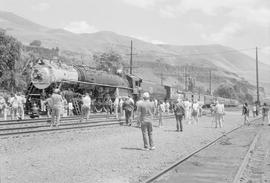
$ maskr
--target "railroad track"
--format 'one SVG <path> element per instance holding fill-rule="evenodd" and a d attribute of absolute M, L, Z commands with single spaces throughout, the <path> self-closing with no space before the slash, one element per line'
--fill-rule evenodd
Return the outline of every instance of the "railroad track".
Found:
<path fill-rule="evenodd" d="M 189 177 L 193 177 L 192 182 L 217 182 L 217 180 L 214 180 L 215 176 L 215 171 L 224 171 L 226 172 L 227 164 L 234 164 L 234 159 L 226 157 L 225 161 L 220 161 L 222 167 L 221 169 L 220 165 L 213 162 L 215 158 L 214 155 L 208 154 L 206 156 L 206 160 L 204 159 L 205 157 L 200 157 L 198 154 L 205 151 L 224 138 L 231 134 L 237 130 L 241 129 L 245 125 L 241 125 L 229 131 L 214 139 L 210 142 L 203 146 L 188 154 L 182 158 L 156 174 L 142 182 L 149 183 L 157 182 L 155 183 L 164 182 L 165 178 L 169 178 L 169 182 L 180 182 L 173 173 L 177 174 L 179 172 L 183 171 L 180 177 L 182 178 L 186 176 Z M 243 177 L 243 173 L 247 166 L 247 162 L 253 150 L 261 132 L 258 132 L 254 130 L 256 134 L 252 139 L 252 142 L 247 152 L 246 152 L 244 160 L 243 159 L 244 164 L 240 163 L 241 165 L 237 172 L 235 176 L 231 181 L 228 180 L 224 182 L 232 182 L 236 183 L 240 182 L 241 178 Z M 197 166 L 200 173 L 196 174 L 194 171 L 193 166 Z M 252 121 L 253 123 L 262 118 L 257 118 Z M 189 179 L 184 178 L 184 182 L 188 182 Z M 221 183 L 221 176 L 217 176 Z M 186 162 L 186 166 L 180 167 Z M 199 162 L 202 160 L 206 162 L 203 163 Z M 191 160 L 193 158 L 199 161 Z M 246 134 L 242 137 L 246 138 Z M 223 172 L 223 176 L 227 174 Z M 225 144 L 229 142 L 224 141 Z M 191 161 L 187 163 L 189 159 Z M 195 178 L 197 175 L 198 179 Z"/>
<path fill-rule="evenodd" d="M 95 116 L 91 116 L 91 117 L 88 121 L 84 122 L 79 122 L 80 118 L 76 117 L 72 117 L 62 118 L 59 127 L 50 128 L 50 124 L 48 122 L 48 118 L 39 119 L 35 120 L 34 119 L 28 120 L 16 121 L 18 120 L 8 121 L 4 121 L 6 122 L 1 121 L 0 126 L 0 137 L 12 136 L 16 135 L 29 134 L 47 132 L 52 132 L 68 130 L 77 129 L 89 128 L 93 127 L 106 126 L 119 125 L 123 123 L 125 121 L 116 119 L 112 116 L 106 119 L 106 115 L 97 115 Z M 164 116 L 165 119 L 175 117 L 172 115 L 167 115 L 169 116 Z"/>

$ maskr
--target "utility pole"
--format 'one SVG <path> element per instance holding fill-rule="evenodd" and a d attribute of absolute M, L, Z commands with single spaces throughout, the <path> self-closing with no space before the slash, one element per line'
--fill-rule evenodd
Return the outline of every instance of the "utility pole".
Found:
<path fill-rule="evenodd" d="M 130 55 L 130 74 L 132 74 L 133 60 L 132 61 L 133 57 L 132 59 L 133 55 L 133 43 L 131 39 L 131 48 L 130 52 L 131 50 Z"/>
<path fill-rule="evenodd" d="M 256 76 L 257 90 L 257 102 L 259 106 L 260 104 L 259 89 L 259 80 L 258 65 L 258 49 L 256 46 Z"/>
<path fill-rule="evenodd" d="M 163 80 L 164 78 L 162 69 L 161 65 L 161 61 L 159 58 L 157 61 L 159 64 L 160 74 L 161 84 L 163 87 Z"/>
<path fill-rule="evenodd" d="M 180 70 L 179 65 L 179 63 L 177 69 L 178 69 L 177 74 L 178 79 L 177 90 L 179 90 L 180 80 L 180 73 L 179 68 Z"/>
<path fill-rule="evenodd" d="M 210 79 L 209 86 L 209 92 L 211 96 L 212 94 L 212 90 L 211 92 L 212 88 L 212 70 L 210 68 L 209 75 L 210 73 L 209 77 L 210 75 L 209 81 Z"/>

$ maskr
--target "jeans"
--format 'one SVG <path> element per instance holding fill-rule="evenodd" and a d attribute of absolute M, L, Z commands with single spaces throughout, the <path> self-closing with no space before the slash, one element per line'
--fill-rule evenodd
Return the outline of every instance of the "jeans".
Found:
<path fill-rule="evenodd" d="M 177 131 L 182 131 L 183 129 L 182 121 L 183 117 L 182 115 L 175 115 L 176 119 L 176 125 Z"/>
<path fill-rule="evenodd" d="M 152 134 L 153 130 L 153 127 L 152 122 L 147 122 L 145 121 L 141 123 L 141 128 L 143 137 L 144 147 L 145 148 L 149 148 L 149 145 L 150 143 L 150 147 L 154 147 Z M 148 138 L 149 140 L 149 144 L 148 143 Z"/>
<path fill-rule="evenodd" d="M 125 110 L 126 124 L 132 123 L 131 122 L 131 117 L 132 111 L 126 110 Z"/>

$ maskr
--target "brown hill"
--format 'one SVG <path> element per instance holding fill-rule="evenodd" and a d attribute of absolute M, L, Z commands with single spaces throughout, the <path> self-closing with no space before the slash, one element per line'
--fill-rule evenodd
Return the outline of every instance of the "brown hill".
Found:
<path fill-rule="evenodd" d="M 198 84 L 208 88 L 209 82 L 209 69 L 213 70 L 214 81 L 213 86 L 216 87 L 222 82 L 229 83 L 246 80 L 255 85 L 255 60 L 237 50 L 219 45 L 182 46 L 170 45 L 157 45 L 146 42 L 130 37 L 121 35 L 111 32 L 105 31 L 89 34 L 77 34 L 61 29 L 51 29 L 27 20 L 12 13 L 0 11 L 0 28 L 5 29 L 7 33 L 15 37 L 23 43 L 27 45 L 34 40 L 41 40 L 42 46 L 50 48 L 59 47 L 62 55 L 70 57 L 74 56 L 77 59 L 85 59 L 84 64 L 92 64 L 91 55 L 96 52 L 104 52 L 108 50 L 113 50 L 121 54 L 125 60 L 125 64 L 129 64 L 129 56 L 127 55 L 130 51 L 130 40 L 133 40 L 134 49 L 133 51 L 137 54 L 133 57 L 135 64 L 134 72 L 143 78 L 150 81 L 160 82 L 160 74 L 163 73 L 165 83 L 175 85 L 183 81 L 183 77 L 184 67 L 189 67 L 185 70 L 196 78 Z M 260 80 L 266 83 L 260 83 L 266 89 L 266 93 L 270 93 L 270 85 L 267 85 L 267 81 L 270 75 L 270 66 L 260 63 Z M 251 93 L 255 94 L 253 85 Z M 192 71 L 191 66 L 195 67 Z"/>

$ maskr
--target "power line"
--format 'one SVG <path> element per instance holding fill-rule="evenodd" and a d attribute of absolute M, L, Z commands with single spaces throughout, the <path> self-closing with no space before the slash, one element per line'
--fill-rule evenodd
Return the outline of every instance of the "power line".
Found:
<path fill-rule="evenodd" d="M 180 56 L 184 56 L 182 57 L 189 56 L 193 56 L 204 55 L 208 55 L 221 54 L 234 52 L 245 51 L 255 50 L 257 48 L 245 48 L 241 49 L 235 49 L 226 51 L 218 52 L 210 52 L 198 53 L 182 54 L 179 53 L 179 54 L 172 53 L 172 55 L 159 55 L 159 57 L 167 57 Z M 141 57 L 144 55 L 140 55 Z"/>

